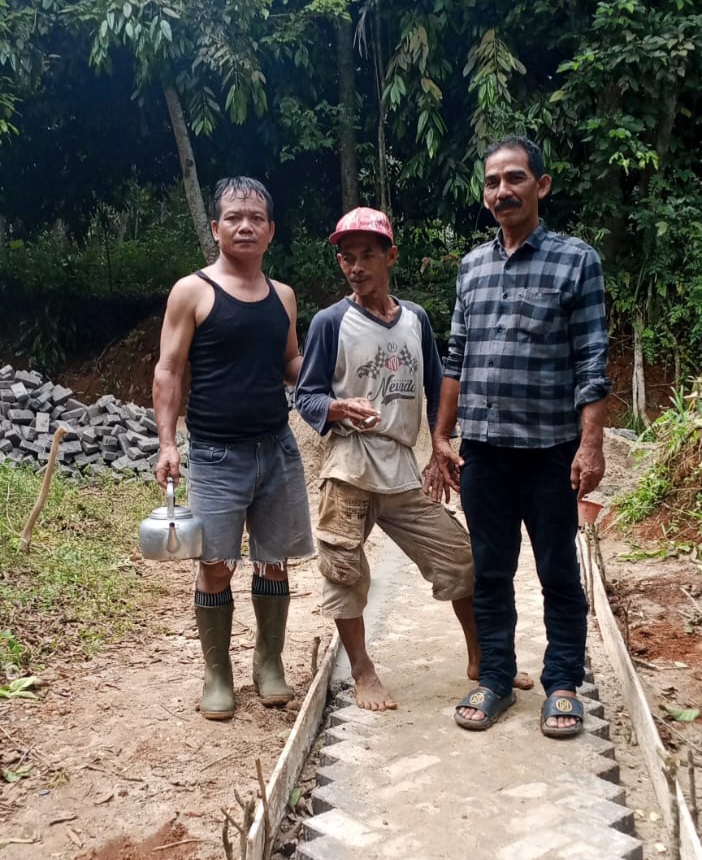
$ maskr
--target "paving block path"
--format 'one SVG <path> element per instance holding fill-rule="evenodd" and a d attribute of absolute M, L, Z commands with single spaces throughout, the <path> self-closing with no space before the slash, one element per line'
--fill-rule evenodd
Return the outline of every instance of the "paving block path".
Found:
<path fill-rule="evenodd" d="M 376 569 L 367 619 L 371 652 L 382 680 L 401 704 L 397 711 L 374 713 L 357 708 L 348 687 L 336 696 L 336 708 L 329 719 L 313 799 L 313 817 L 305 821 L 304 836 L 297 849 L 296 860 L 521 860 L 643 860 L 642 844 L 634 836 L 633 812 L 627 808 L 606 717 L 591 677 L 578 692 L 586 707 L 585 731 L 574 739 L 544 739 L 538 728 L 543 692 L 538 682 L 545 645 L 542 600 L 530 548 L 525 539 L 516 584 L 518 613 L 517 650 L 520 669 L 528 671 L 537 682 L 533 691 L 517 691 L 517 702 L 487 732 L 467 732 L 453 722 L 454 708 L 469 688 L 462 634 L 449 604 L 436 602 L 414 565 L 387 539 Z M 351 682 L 347 663 L 343 657 L 335 677 Z"/>

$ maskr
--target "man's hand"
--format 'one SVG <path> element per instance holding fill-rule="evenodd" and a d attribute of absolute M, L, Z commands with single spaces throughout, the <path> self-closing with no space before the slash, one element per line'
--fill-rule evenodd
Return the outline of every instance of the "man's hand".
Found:
<path fill-rule="evenodd" d="M 434 437 L 432 441 L 433 451 L 430 461 L 423 471 L 423 490 L 434 502 L 440 502 L 443 498 L 448 503 L 450 499 L 450 489 L 460 493 L 460 470 L 464 463 L 463 459 L 452 449 L 449 440 L 442 437 Z"/>
<path fill-rule="evenodd" d="M 174 486 L 178 486 L 180 474 L 180 455 L 177 447 L 174 443 L 166 446 L 162 446 L 159 453 L 159 457 L 155 469 L 155 475 L 158 483 L 164 490 L 167 486 L 167 481 L 168 477 L 173 478 Z"/>
<path fill-rule="evenodd" d="M 331 402 L 328 413 L 328 420 L 332 422 L 347 419 L 359 430 L 373 429 L 382 420 L 379 412 L 367 398 L 356 397 L 352 398 L 337 399 Z"/>
<path fill-rule="evenodd" d="M 582 443 L 576 453 L 571 466 L 571 487 L 578 492 L 578 501 L 598 486 L 605 472 L 605 461 L 602 446 Z"/>

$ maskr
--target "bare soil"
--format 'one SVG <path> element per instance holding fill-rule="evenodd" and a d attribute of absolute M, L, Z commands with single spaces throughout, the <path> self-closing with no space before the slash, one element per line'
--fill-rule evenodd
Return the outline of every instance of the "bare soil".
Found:
<path fill-rule="evenodd" d="M 138 636 L 80 665 L 58 657 L 40 673 L 44 684 L 39 702 L 16 700 L 0 704 L 0 769 L 30 767 L 29 776 L 11 784 L 0 782 L 0 855 L 3 860 L 133 860 L 152 856 L 165 860 L 222 860 L 224 809 L 239 823 L 244 817 L 236 793 L 245 801 L 258 793 L 256 762 L 259 758 L 265 780 L 270 776 L 312 677 L 312 652 L 315 637 L 320 636 L 319 660 L 331 641 L 332 625 L 319 615 L 317 563 L 311 558 L 290 569 L 293 594 L 285 655 L 286 673 L 298 696 L 284 709 L 263 709 L 252 687 L 251 665 L 255 628 L 249 597 L 249 570 L 238 570 L 233 584 L 236 604 L 232 651 L 238 706 L 234 721 L 220 723 L 203 720 L 196 710 L 202 682 L 202 659 L 192 612 L 193 572 L 190 563 L 142 563 L 143 582 L 169 583 L 167 593 L 149 598 L 151 624 Z M 700 565 L 684 554 L 626 559 L 634 547 L 651 551 L 661 546 L 645 528 L 624 536 L 609 517 L 599 530 L 612 603 L 639 669 L 664 741 L 684 762 L 689 750 L 702 755 L 702 724 L 673 722 L 662 706 L 702 707 L 702 579 Z M 64 374 L 59 380 L 87 402 L 109 391 L 121 399 L 148 405 L 159 327 L 156 320 L 109 349 L 95 362 Z M 631 442 L 609 431 L 606 438 L 607 476 L 594 498 L 608 505 L 619 492 L 632 486 L 642 465 L 633 455 Z M 645 818 L 651 803 L 624 712 L 609 711 L 625 783 Z M 293 413 L 290 420 L 303 453 L 313 515 L 317 500 L 316 477 L 321 452 L 316 434 Z M 302 812 L 307 807 L 303 791 L 314 783 L 313 766 L 300 778 Z M 291 835 L 277 857 L 292 855 L 297 824 L 288 821 Z M 616 682 L 607 677 L 597 680 L 616 697 Z M 234 859 L 239 856 L 237 832 L 229 827 Z M 417 453 L 421 462 L 429 454 L 426 434 Z M 371 554 L 380 545 L 372 536 Z"/>
<path fill-rule="evenodd" d="M 232 586 L 235 598 L 232 654 L 237 702 L 236 718 L 230 722 L 205 721 L 196 710 L 202 686 L 202 657 L 192 609 L 194 575 L 191 563 L 141 562 L 144 583 L 170 584 L 166 594 L 150 598 L 151 625 L 139 636 L 78 665 L 58 659 L 40 673 L 44 686 L 39 702 L 14 700 L 0 706 L 0 767 L 16 770 L 31 764 L 30 776 L 0 788 L 0 854 L 4 860 L 69 860 L 137 860 L 151 855 L 168 860 L 220 860 L 224 856 L 222 836 L 223 807 L 240 823 L 244 816 L 235 793 L 245 801 L 258 795 L 257 758 L 267 781 L 286 741 L 312 677 L 312 658 L 315 636 L 321 639 L 317 658 L 320 662 L 331 640 L 333 625 L 319 617 L 316 560 L 291 563 L 291 605 L 285 654 L 286 676 L 298 695 L 286 708 L 263 708 L 250 679 L 256 626 L 249 597 L 251 571 L 237 570 Z M 315 475 L 317 437 L 303 426 L 295 426 L 310 474 Z M 230 837 L 238 857 L 238 833 L 230 826 Z M 316 488 L 310 480 L 310 503 L 316 509 Z"/>

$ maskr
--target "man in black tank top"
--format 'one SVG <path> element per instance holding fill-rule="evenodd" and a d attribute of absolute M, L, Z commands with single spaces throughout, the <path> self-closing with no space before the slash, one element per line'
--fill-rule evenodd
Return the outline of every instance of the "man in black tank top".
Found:
<path fill-rule="evenodd" d="M 235 699 L 229 650 L 233 612 L 231 577 L 240 558 L 244 526 L 249 535 L 249 557 L 253 563 L 252 600 L 258 626 L 252 679 L 264 705 L 285 705 L 295 694 L 286 683 L 281 658 L 290 599 L 287 572 L 287 558 L 311 555 L 313 546 L 302 461 L 289 425 L 285 383 L 295 384 L 301 363 L 296 334 L 296 299 L 290 286 L 267 279 L 262 270 L 263 256 L 274 236 L 273 201 L 263 184 L 243 176 L 219 180 L 215 190 L 215 217 L 211 228 L 220 253 L 215 263 L 176 282 L 169 296 L 161 334 L 160 357 L 154 373 L 153 398 L 161 444 L 155 477 L 164 488 L 169 477 L 177 484 L 180 474 L 180 457 L 176 442 L 176 425 L 181 405 L 183 378 L 189 361 L 191 381 L 186 418 L 189 434 L 189 504 L 204 526 L 204 546 L 196 582 L 195 611 L 206 668 L 200 711 L 207 719 L 228 719 L 234 715 Z"/>

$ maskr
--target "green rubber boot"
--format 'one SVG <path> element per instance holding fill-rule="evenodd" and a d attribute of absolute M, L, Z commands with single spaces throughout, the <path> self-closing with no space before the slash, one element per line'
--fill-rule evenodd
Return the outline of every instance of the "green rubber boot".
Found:
<path fill-rule="evenodd" d="M 216 720 L 230 719 L 234 716 L 235 704 L 231 659 L 229 653 L 233 612 L 233 602 L 222 606 L 208 607 L 195 605 L 195 612 L 205 664 L 205 671 L 203 691 L 200 707 L 200 712 L 205 719 Z"/>
<path fill-rule="evenodd" d="M 294 698 L 294 691 L 286 683 L 281 655 L 283 650 L 288 612 L 290 600 L 289 596 L 252 595 L 253 606 L 257 622 L 257 634 L 253 665 L 253 683 L 263 705 L 268 707 L 284 705 Z"/>

